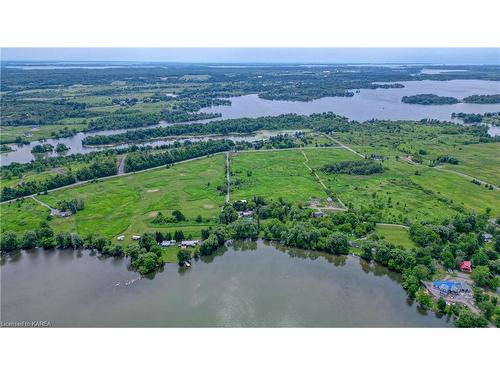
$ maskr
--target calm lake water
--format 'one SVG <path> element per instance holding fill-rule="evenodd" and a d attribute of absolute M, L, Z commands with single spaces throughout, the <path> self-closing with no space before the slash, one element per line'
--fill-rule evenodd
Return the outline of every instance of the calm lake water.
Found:
<path fill-rule="evenodd" d="M 496 112 L 500 111 L 500 105 L 491 104 L 471 104 L 461 103 L 450 105 L 414 105 L 401 102 L 401 98 L 405 96 L 430 93 L 442 96 L 451 96 L 459 99 L 476 94 L 500 94 L 500 82 L 494 81 L 470 80 L 435 81 L 426 80 L 422 81 L 408 81 L 400 82 L 406 87 L 387 89 L 362 89 L 352 97 L 327 97 L 307 102 L 273 101 L 261 99 L 256 95 L 248 95 L 230 98 L 232 106 L 213 106 L 207 109 L 202 109 L 203 112 L 221 113 L 223 118 L 231 118 L 273 116 L 289 113 L 294 113 L 306 115 L 330 111 L 357 121 L 364 121 L 374 119 L 403 120 L 418 120 L 428 118 L 452 122 L 451 113 L 456 112 L 475 113 Z"/>
<path fill-rule="evenodd" d="M 248 95 L 230 98 L 232 106 L 214 106 L 201 109 L 200 112 L 221 113 L 223 119 L 230 119 L 246 117 L 274 116 L 282 114 L 293 113 L 306 115 L 330 111 L 357 121 L 366 121 L 374 118 L 396 120 L 417 120 L 428 118 L 451 121 L 451 112 L 482 113 L 500 111 L 500 105 L 469 104 L 461 103 L 450 105 L 409 105 L 401 102 L 402 96 L 426 93 L 432 93 L 443 96 L 453 96 L 461 99 L 467 96 L 475 94 L 500 94 L 500 81 L 469 80 L 435 81 L 426 80 L 402 82 L 406 87 L 398 89 L 391 89 L 361 90 L 352 97 L 328 97 L 308 102 L 280 101 L 273 101 L 261 99 L 256 95 Z M 106 149 L 106 147 L 84 147 L 81 142 L 85 137 L 93 135 L 109 135 L 122 133 L 128 130 L 115 130 L 101 131 L 90 133 L 78 133 L 71 137 L 47 140 L 46 142 L 55 146 L 60 142 L 71 148 L 66 154 L 85 153 Z M 1 165 L 8 165 L 13 162 L 26 163 L 36 158 L 30 152 L 33 147 L 41 142 L 36 141 L 24 146 L 11 145 L 13 152 L 0 154 Z M 173 141 L 144 142 L 137 145 L 156 145 L 172 143 Z M 500 136 L 500 127 L 490 127 L 490 134 Z M 167 122 L 149 127 L 159 127 L 170 126 Z M 221 119 L 217 118 L 198 122 L 206 122 Z M 127 145 L 113 146 L 119 148 Z M 56 156 L 55 152 L 50 156 Z"/>
<path fill-rule="evenodd" d="M 438 318 L 432 313 L 423 313 L 413 304 L 409 303 L 400 283 L 400 275 L 389 271 L 380 265 L 370 264 L 356 257 L 335 257 L 278 246 L 270 243 L 245 241 L 232 243 L 214 256 L 193 262 L 192 268 L 183 272 L 174 264 L 167 264 L 162 271 L 149 278 L 137 279 L 139 275 L 127 269 L 128 259 L 99 258 L 87 251 L 46 251 L 39 249 L 20 253 L 12 259 L 4 260 L 1 269 L 1 318 L 3 322 L 45 320 L 56 326 L 92 327 L 96 326 L 127 327 L 395 327 L 446 327 L 452 324 L 444 318 Z"/>

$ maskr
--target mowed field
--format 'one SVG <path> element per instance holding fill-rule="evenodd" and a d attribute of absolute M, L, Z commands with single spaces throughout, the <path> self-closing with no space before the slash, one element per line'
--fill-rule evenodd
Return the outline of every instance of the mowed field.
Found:
<path fill-rule="evenodd" d="M 216 222 L 225 197 L 217 192 L 217 186 L 224 182 L 224 155 L 212 157 L 181 164 L 168 168 L 115 178 L 74 188 L 70 188 L 39 196 L 40 200 L 54 207 L 59 200 L 84 199 L 85 209 L 67 218 L 53 218 L 50 225 L 57 231 L 76 231 L 83 236 L 93 233 L 99 233 L 111 238 L 123 234 L 129 239 L 133 234 L 141 234 L 148 231 L 152 232 L 159 230 L 163 232 L 181 229 L 187 234 L 192 234 L 195 238 L 200 236 L 200 229 Z M 175 209 L 180 210 L 188 220 L 179 224 L 152 224 L 152 219 L 161 211 L 168 218 Z M 2 222 L 11 224 L 19 221 L 20 213 L 10 209 L 2 213 Z M 32 223 L 38 222 L 46 217 L 46 210 L 43 209 L 44 214 L 39 216 L 40 220 L 33 218 Z M 200 223 L 194 220 L 199 214 L 204 220 Z M 22 230 L 30 229 L 28 224 Z M 20 225 L 11 229 L 21 229 Z"/>

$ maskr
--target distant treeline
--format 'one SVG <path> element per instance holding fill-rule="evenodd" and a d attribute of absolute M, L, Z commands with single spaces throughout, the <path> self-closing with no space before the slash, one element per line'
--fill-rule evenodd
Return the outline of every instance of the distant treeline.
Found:
<path fill-rule="evenodd" d="M 128 154 L 125 164 L 125 171 L 130 172 L 166 165 L 185 160 L 230 150 L 234 146 L 234 142 L 227 140 L 218 140 L 214 141 L 210 140 L 206 142 L 199 142 L 180 148 L 171 148 L 164 152 L 135 152 Z"/>
<path fill-rule="evenodd" d="M 108 136 L 99 135 L 87 137 L 81 141 L 85 145 L 102 145 L 135 142 L 139 142 L 151 139 L 185 135 L 203 135 L 212 134 L 225 135 L 238 133 L 243 134 L 251 133 L 262 130 L 303 129 L 307 128 L 332 125 L 333 124 L 347 124 L 349 120 L 331 113 L 326 113 L 307 116 L 303 116 L 292 114 L 283 115 L 272 117 L 246 118 L 214 121 L 206 124 L 175 125 L 161 128 L 142 129 Z"/>
<path fill-rule="evenodd" d="M 451 115 L 452 118 L 458 118 L 462 119 L 464 123 L 472 123 L 489 122 L 496 123 L 495 119 L 497 122 L 500 117 L 500 112 L 490 112 L 482 114 L 466 113 L 461 112 L 457 113 L 453 112 Z"/>

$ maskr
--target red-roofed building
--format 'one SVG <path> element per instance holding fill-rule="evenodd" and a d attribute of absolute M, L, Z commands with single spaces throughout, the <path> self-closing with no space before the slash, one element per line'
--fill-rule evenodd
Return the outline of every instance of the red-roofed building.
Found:
<path fill-rule="evenodd" d="M 471 261 L 465 260 L 461 262 L 459 266 L 460 270 L 464 272 L 471 272 L 472 270 L 472 265 Z"/>

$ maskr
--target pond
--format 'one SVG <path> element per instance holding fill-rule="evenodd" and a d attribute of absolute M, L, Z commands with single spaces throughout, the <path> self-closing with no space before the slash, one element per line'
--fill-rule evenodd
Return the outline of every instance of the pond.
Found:
<path fill-rule="evenodd" d="M 88 251 L 35 250 L 22 252 L 2 262 L 1 273 L 1 313 L 3 322 L 22 321 L 49 321 L 51 326 L 70 327 L 345 327 L 446 327 L 452 325 L 447 319 L 423 312 L 410 302 L 401 286 L 401 276 L 377 264 L 371 264 L 352 256 L 332 256 L 285 247 L 259 240 L 230 243 L 213 256 L 194 261 L 192 268 L 184 271 L 174 264 L 167 264 L 163 270 L 148 278 L 138 278 L 138 274 L 127 269 L 128 259 L 100 258 Z"/>

